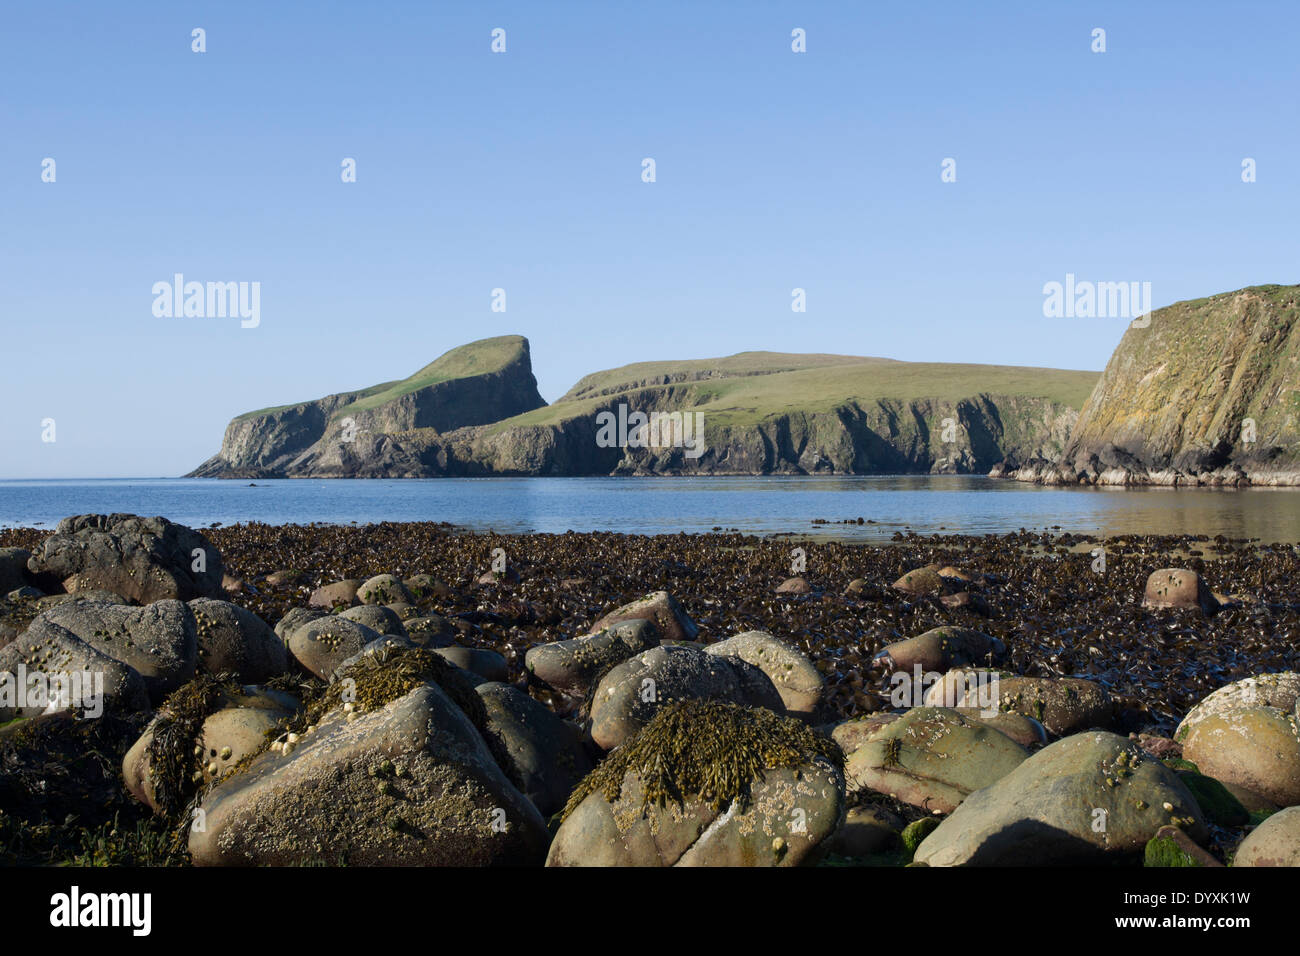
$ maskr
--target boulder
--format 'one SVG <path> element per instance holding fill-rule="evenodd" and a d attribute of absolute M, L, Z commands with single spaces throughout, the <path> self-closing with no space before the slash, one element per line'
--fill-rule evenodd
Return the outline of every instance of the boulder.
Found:
<path fill-rule="evenodd" d="M 451 646 L 457 634 L 457 630 L 447 619 L 438 615 L 429 615 L 425 616 L 410 618 L 403 621 L 403 626 L 408 637 L 417 645 L 431 648 Z"/>
<path fill-rule="evenodd" d="M 411 596 L 416 602 L 428 599 L 445 600 L 455 596 L 455 591 L 445 583 L 427 574 L 416 574 L 402 582 Z"/>
<path fill-rule="evenodd" d="M 161 517 L 146 518 L 127 514 L 98 515 L 93 514 L 67 517 L 59 523 L 54 534 L 42 542 L 28 562 L 29 571 L 40 580 L 58 580 L 67 592 L 102 588 L 143 604 L 170 599 L 186 601 L 199 597 L 221 598 L 224 570 L 221 555 L 202 534 Z"/>
<path fill-rule="evenodd" d="M 839 748 L 798 720 L 726 702 L 682 699 L 662 708 L 637 735 L 605 759 L 571 796 L 547 859 L 547 866 L 791 866 L 814 860 L 844 818 L 844 785 Z"/>
<path fill-rule="evenodd" d="M 632 619 L 582 637 L 532 647 L 525 653 L 525 668 L 532 676 L 553 689 L 574 696 L 585 696 L 597 680 L 613 667 L 634 655 L 658 646 L 660 641 L 658 629 L 652 620 Z"/>
<path fill-rule="evenodd" d="M 896 713 L 886 712 L 867 715 L 838 723 L 831 728 L 830 735 L 846 755 L 850 755 L 860 747 L 872 736 L 886 725 L 899 719 L 903 715 Z"/>
<path fill-rule="evenodd" d="M 786 579 L 779 584 L 776 589 L 776 593 L 783 594 L 807 594 L 812 593 L 813 589 L 805 578 L 797 576 Z"/>
<path fill-rule="evenodd" d="M 1300 672 L 1289 671 L 1256 675 L 1242 679 L 1219 688 L 1200 701 L 1181 721 L 1174 734 L 1175 741 L 1184 743 L 1195 724 L 1209 716 L 1223 714 L 1235 709 L 1261 706 L 1274 707 L 1284 710 L 1294 710 L 1300 703 Z"/>
<path fill-rule="evenodd" d="M 356 597 L 364 605 L 384 605 L 396 603 L 412 604 L 414 599 L 402 580 L 391 574 L 380 574 L 368 579 L 358 587 Z"/>
<path fill-rule="evenodd" d="M 1232 866 L 1243 867 L 1300 867 L 1300 806 L 1293 806 L 1271 815 L 1247 835 L 1238 847 L 1232 862 Z"/>
<path fill-rule="evenodd" d="M 358 579 L 346 579 L 316 589 L 310 596 L 308 602 L 310 607 L 324 608 L 328 610 L 340 606 L 350 607 L 359 603 L 357 599 L 358 591 L 363 582 Z"/>
<path fill-rule="evenodd" d="M 911 709 L 899 719 L 884 726 L 848 757 L 845 774 L 852 786 L 885 794 L 932 813 L 951 813 L 971 792 L 991 785 L 1015 769 L 1028 755 L 1028 751 L 1000 732 L 950 709 L 923 707 Z"/>
<path fill-rule="evenodd" d="M 1155 571 L 1147 579 L 1141 606 L 1155 608 L 1196 608 L 1208 615 L 1216 612 L 1220 604 L 1203 579 L 1193 570 L 1169 568 Z"/>
<path fill-rule="evenodd" d="M 382 635 L 409 636 L 402 620 L 395 611 L 382 605 L 364 604 L 339 612 L 338 617 L 359 623 Z"/>
<path fill-rule="evenodd" d="M 911 672 L 918 666 L 924 671 L 946 671 L 955 667 L 992 663 L 1003 658 L 1007 652 L 1004 643 L 999 639 L 970 628 L 951 626 L 942 626 L 930 630 L 916 637 L 890 644 L 875 655 L 872 662 L 891 671 Z"/>
<path fill-rule="evenodd" d="M 243 771 L 220 780 L 203 798 L 204 830 L 190 829 L 189 849 L 195 865 L 291 865 L 315 862 L 395 866 L 464 866 L 536 864 L 546 856 L 546 824 L 536 809 L 503 775 L 471 719 L 434 683 L 422 683 L 394 699 L 350 712 L 337 705 L 316 716 L 314 727 L 252 759 Z"/>
<path fill-rule="evenodd" d="M 297 607 L 288 611 L 275 626 L 274 633 L 285 643 L 296 628 L 308 622 L 327 616 L 329 612 L 320 608 Z"/>
<path fill-rule="evenodd" d="M 328 679 L 342 662 L 361 651 L 365 645 L 381 636 L 363 624 L 334 615 L 330 615 L 310 621 L 295 628 L 288 639 L 288 649 L 301 665 L 318 677 Z"/>
<path fill-rule="evenodd" d="M 151 700 L 157 702 L 194 676 L 198 660 L 197 625 L 193 613 L 186 604 L 178 600 L 159 600 L 142 608 L 89 601 L 66 602 L 41 613 L 30 625 L 27 637 L 42 637 L 48 625 L 69 632 L 101 653 L 131 667 L 142 677 Z"/>
<path fill-rule="evenodd" d="M 128 751 L 122 765 L 124 783 L 135 798 L 158 813 L 169 815 L 178 812 L 201 784 L 209 783 L 231 772 L 244 757 L 261 750 L 268 732 L 298 709 L 295 697 L 255 686 L 227 687 L 208 680 L 180 690 L 166 701 L 142 735 Z M 175 763 L 163 758 L 161 770 L 156 761 L 158 755 L 181 757 Z"/>
<path fill-rule="evenodd" d="M 643 728 L 663 705 L 685 698 L 723 700 L 784 713 L 784 706 L 776 688 L 762 671 L 739 658 L 711 655 L 692 645 L 660 645 L 635 656 L 611 669 L 600 681 L 592 697 L 591 712 L 591 737 L 604 750 L 613 749 Z"/>
<path fill-rule="evenodd" d="M 28 574 L 28 562 L 32 556 L 31 552 L 20 548 L 6 547 L 0 549 L 0 594 L 6 594 L 14 590 L 23 588 L 29 585 Z"/>
<path fill-rule="evenodd" d="M 485 707 L 487 732 L 496 736 L 508 758 L 507 775 L 546 818 L 559 812 L 576 786 L 592 769 L 577 727 L 554 715 L 547 707 L 510 685 L 499 682 L 484 682 L 475 688 Z"/>
<path fill-rule="evenodd" d="M 1033 865 L 1096 864 L 1110 859 L 1136 857 L 1160 826 L 1176 824 L 1200 844 L 1209 837 L 1202 811 L 1175 773 L 1128 739 L 1106 732 L 1089 732 L 1066 737 L 1032 755 L 991 786 L 974 792 L 919 845 L 915 860 L 930 865 Z"/>
<path fill-rule="evenodd" d="M 1051 734 L 1062 737 L 1087 729 L 1110 727 L 1114 720 L 1115 705 L 1105 687 L 1095 682 L 1077 678 L 1033 678 L 1015 676 L 1001 678 L 998 685 L 999 707 L 1002 711 L 1021 714 L 1039 721 Z M 968 697 L 959 706 L 971 706 L 977 703 Z"/>
<path fill-rule="evenodd" d="M 588 634 L 595 634 L 615 624 L 632 620 L 649 620 L 656 624 L 661 640 L 693 641 L 698 633 L 698 628 L 672 596 L 666 591 L 660 590 L 622 606 L 606 614 L 589 629 Z"/>
<path fill-rule="evenodd" d="M 938 573 L 936 565 L 928 565 L 923 567 L 907 572 L 891 585 L 895 589 L 910 594 L 919 596 L 940 594 L 944 589 L 945 585 L 944 580 Z"/>
<path fill-rule="evenodd" d="M 717 656 L 738 658 L 758 668 L 769 678 L 779 694 L 788 714 L 810 721 L 814 717 L 826 680 L 807 656 L 792 646 L 763 631 L 749 631 L 709 646 L 705 653 Z"/>
<path fill-rule="evenodd" d="M 508 665 L 504 656 L 497 652 L 488 649 L 454 646 L 430 648 L 432 651 L 456 666 L 479 676 L 490 683 L 508 680 Z"/>
<path fill-rule="evenodd" d="M 228 674 L 241 683 L 257 684 L 284 673 L 288 670 L 288 654 L 283 641 L 260 617 L 237 605 L 227 602 L 203 598 L 188 602 L 196 623 L 199 673 Z"/>
<path fill-rule="evenodd" d="M 852 808 L 847 812 L 844 824 L 838 829 L 829 842 L 828 852 L 836 855 L 853 858 L 865 857 L 889 852 L 899 847 L 905 823 L 898 815 L 883 807 L 868 804 Z"/>
<path fill-rule="evenodd" d="M 1204 717 L 1193 724 L 1184 743 L 1184 757 L 1195 764 L 1202 773 L 1258 794 L 1276 805 L 1285 807 L 1300 804 L 1300 731 L 1295 714 L 1276 707 L 1261 706 L 1235 709 Z"/>
<path fill-rule="evenodd" d="M 1144 867 L 1205 867 L 1209 868 L 1222 867 L 1221 863 L 1209 853 L 1198 845 L 1183 831 L 1178 827 L 1167 825 L 1159 829 L 1144 848 Z"/>
<path fill-rule="evenodd" d="M 133 667 L 101 652 L 68 630 L 44 621 L 0 648 L 0 724 L 19 718 L 60 711 L 76 711 L 86 717 L 99 717 L 102 713 L 131 714 L 150 709 L 150 699 L 145 680 Z M 51 678 L 58 679 L 59 686 L 51 686 Z"/>

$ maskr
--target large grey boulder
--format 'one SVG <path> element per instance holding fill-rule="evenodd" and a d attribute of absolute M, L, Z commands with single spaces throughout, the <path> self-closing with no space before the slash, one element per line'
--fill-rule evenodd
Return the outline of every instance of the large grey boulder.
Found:
<path fill-rule="evenodd" d="M 973 792 L 920 845 L 914 859 L 931 866 L 1093 864 L 1140 853 L 1161 826 L 1174 823 L 1200 844 L 1209 837 L 1201 808 L 1175 773 L 1141 749 L 1136 742 L 1109 732 L 1088 732 L 1067 737 L 1037 752 L 989 787 Z"/>
<path fill-rule="evenodd" d="M 765 631 L 748 631 L 709 646 L 705 653 L 717 656 L 738 658 L 758 668 L 770 679 L 777 690 L 788 713 L 806 720 L 812 720 L 820 702 L 826 679 L 802 652 Z"/>
<path fill-rule="evenodd" d="M 0 594 L 7 594 L 12 591 L 28 586 L 30 582 L 28 578 L 28 562 L 32 555 L 26 549 L 7 547 L 0 549 Z"/>
<path fill-rule="evenodd" d="M 577 697 L 586 696 L 593 683 L 613 667 L 634 655 L 658 646 L 660 642 L 658 629 L 652 620 L 634 619 L 612 625 L 596 633 L 568 640 L 549 643 L 530 648 L 525 655 L 525 667 L 531 675 L 555 690 Z"/>
<path fill-rule="evenodd" d="M 145 679 L 132 667 L 101 652 L 66 629 L 45 621 L 0 648 L 0 724 L 21 717 L 29 717 L 48 712 L 75 711 L 93 719 L 104 713 L 129 714 L 147 710 L 151 706 Z M 58 679 L 60 686 L 51 686 L 51 678 Z"/>
<path fill-rule="evenodd" d="M 141 675 L 152 702 L 159 703 L 165 695 L 190 679 L 195 674 L 198 657 L 197 627 L 194 615 L 186 604 L 177 600 L 161 600 L 142 607 L 87 601 L 68 602 L 56 606 L 38 616 L 29 627 L 28 635 L 38 639 L 51 626 L 69 632 L 101 653 L 128 665 Z"/>
<path fill-rule="evenodd" d="M 54 534 L 41 543 L 29 561 L 29 571 L 42 580 L 56 580 L 69 592 L 91 589 L 106 589 L 143 604 L 166 599 L 190 600 L 199 597 L 222 598 L 223 563 L 219 551 L 199 532 L 161 517 L 146 518 L 127 514 L 87 514 L 62 519 Z"/>
<path fill-rule="evenodd" d="M 739 658 L 711 655 L 692 645 L 660 645 L 633 657 L 609 671 L 600 681 L 592 696 L 590 733 L 596 744 L 606 751 L 617 747 L 647 724 L 662 705 L 683 699 L 702 699 L 728 701 L 753 707 L 762 707 L 784 714 L 784 705 L 776 688 L 763 672 Z"/>
<path fill-rule="evenodd" d="M 549 817 L 563 808 L 571 792 L 591 769 L 591 763 L 582 745 L 581 734 L 576 726 L 563 720 L 530 696 L 505 683 L 485 681 L 474 689 L 484 703 L 486 718 L 486 732 L 496 736 L 510 761 L 509 774 L 520 790 L 537 808 L 543 816 Z"/>
<path fill-rule="evenodd" d="M 195 865 L 291 865 L 318 861 L 356 865 L 469 866 L 540 863 L 546 854 L 547 830 L 538 810 L 504 776 L 473 723 L 436 684 L 421 684 L 397 699 L 358 713 L 335 706 L 297 740 L 255 756 L 244 771 L 219 781 L 202 800 L 205 827 L 190 832 L 189 849 Z"/>
<path fill-rule="evenodd" d="M 945 708 L 923 707 L 912 709 L 897 720 L 885 725 L 847 758 L 846 773 L 853 786 L 888 795 L 929 812 L 950 813 L 974 791 L 990 786 L 1010 773 L 1028 757 L 1028 751 L 1007 736 L 977 720 Z"/>
<path fill-rule="evenodd" d="M 310 620 L 294 629 L 287 641 L 289 651 L 300 664 L 313 674 L 327 680 L 342 662 L 360 652 L 365 645 L 381 637 L 378 633 L 360 623 L 333 615 Z"/>
<path fill-rule="evenodd" d="M 262 619 L 248 610 L 230 602 L 201 598 L 188 603 L 196 623 L 198 647 L 198 669 L 202 674 L 229 674 L 242 683 L 257 684 L 287 672 L 289 656 L 284 643 Z"/>

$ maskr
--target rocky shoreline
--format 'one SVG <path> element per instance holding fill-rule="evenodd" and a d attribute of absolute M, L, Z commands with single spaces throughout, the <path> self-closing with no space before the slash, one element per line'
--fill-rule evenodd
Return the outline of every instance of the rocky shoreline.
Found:
<path fill-rule="evenodd" d="M 116 515 L 67 518 L 56 531 L 0 531 L 0 672 L 100 673 L 102 713 L 78 717 L 68 702 L 0 701 L 0 862 L 129 864 L 764 865 L 1042 864 L 1116 862 L 1138 865 L 1300 865 L 1300 602 L 1294 595 L 1298 548 L 1201 537 L 897 536 L 889 547 L 779 541 L 740 535 L 474 535 L 437 523 L 184 528 L 163 520 Z"/>

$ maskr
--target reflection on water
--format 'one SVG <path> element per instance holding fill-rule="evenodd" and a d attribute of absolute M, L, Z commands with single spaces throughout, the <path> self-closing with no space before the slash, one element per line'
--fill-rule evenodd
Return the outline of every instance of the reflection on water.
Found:
<path fill-rule="evenodd" d="M 250 521 L 277 523 L 439 520 L 479 530 L 550 532 L 608 530 L 630 533 L 705 532 L 717 527 L 759 534 L 790 534 L 886 541 L 897 531 L 976 534 L 1051 529 L 1112 536 L 1137 533 L 1222 535 L 1288 542 L 1300 542 L 1300 489 L 1050 488 L 973 476 L 891 476 L 845 477 L 770 476 L 689 478 L 494 478 L 490 479 L 225 481 L 188 479 L 0 481 L 0 526 L 51 526 L 66 515 L 91 512 L 128 512 L 162 515 L 193 526 Z M 852 524 L 815 524 L 813 519 L 852 520 Z"/>

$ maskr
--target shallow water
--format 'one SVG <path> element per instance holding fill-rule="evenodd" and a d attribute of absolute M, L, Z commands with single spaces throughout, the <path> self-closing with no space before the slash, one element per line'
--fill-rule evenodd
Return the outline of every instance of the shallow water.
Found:
<path fill-rule="evenodd" d="M 851 477 L 767 476 L 679 478 L 502 478 L 407 480 L 290 480 L 224 481 L 212 479 L 0 480 L 0 527 L 50 527 L 66 515 L 89 512 L 159 514 L 191 526 L 254 521 L 276 524 L 320 522 L 443 521 L 477 530 L 550 532 L 606 530 L 644 534 L 738 528 L 746 533 L 871 541 L 887 540 L 896 532 L 979 534 L 1051 529 L 1102 535 L 1157 534 L 1201 534 L 1300 542 L 1300 489 L 1197 489 L 1049 488 L 975 476 L 873 476 Z M 816 524 L 813 519 L 854 520 L 852 524 Z"/>

